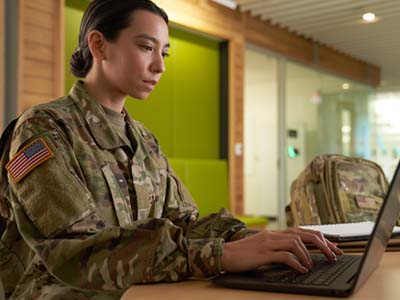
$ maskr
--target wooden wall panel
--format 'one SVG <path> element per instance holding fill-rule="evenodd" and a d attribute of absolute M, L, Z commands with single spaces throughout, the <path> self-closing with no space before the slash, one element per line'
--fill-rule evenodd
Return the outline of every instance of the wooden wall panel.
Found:
<path fill-rule="evenodd" d="M 51 100 L 61 96 L 64 92 L 63 64 L 64 38 L 63 31 L 64 25 L 63 8 L 64 4 L 64 0 L 19 0 L 19 31 L 18 78 L 18 100 L 17 113 L 20 113 L 29 107 L 38 103 Z"/>
<path fill-rule="evenodd" d="M 52 80 L 53 73 L 52 70 L 52 66 L 51 61 L 49 62 L 42 61 L 35 59 L 30 59 L 25 62 L 25 67 L 23 71 L 25 73 L 22 75 L 26 78 L 29 77 L 33 77 Z"/>
<path fill-rule="evenodd" d="M 314 64 L 314 47 L 312 42 L 301 37 L 284 29 L 274 26 L 267 22 L 265 22 L 245 14 L 244 26 L 246 41 L 257 46 L 268 49 L 283 55 L 284 56 L 301 62 L 307 64 Z"/>
<path fill-rule="evenodd" d="M 24 23 L 24 25 L 23 38 L 25 42 L 30 42 L 39 44 L 47 47 L 51 49 L 54 45 L 55 41 L 53 38 L 54 30 L 45 28 L 38 25 L 34 25 L 26 23 Z M 30 14 L 29 11 L 28 14 Z M 31 13 L 34 14 L 34 12 Z"/>
<path fill-rule="evenodd" d="M 375 66 L 369 65 L 361 61 L 355 59 L 351 57 L 338 52 L 330 48 L 323 46 L 319 46 L 319 67 L 324 70 L 355 80 L 363 82 L 370 85 L 375 86 L 379 85 L 380 79 L 379 73 L 379 69 Z"/>
<path fill-rule="evenodd" d="M 34 42 L 25 40 L 24 45 L 25 49 L 25 56 L 24 56 L 26 60 L 25 62 L 31 61 L 32 62 L 46 62 L 52 65 L 54 64 L 54 51 L 52 47 L 41 44 L 37 42 Z"/>
<path fill-rule="evenodd" d="M 244 110 L 243 112 L 244 104 L 243 98 L 244 92 L 244 71 L 245 43 L 241 40 L 232 40 L 229 44 L 229 105 L 228 103 L 229 111 L 229 166 L 230 170 L 229 175 L 229 181 L 230 203 L 232 212 L 237 215 L 244 215 L 244 183 L 243 178 L 244 170 L 243 166 L 244 162 L 242 153 L 235 153 L 240 150 L 243 154 L 244 141 L 243 136 Z"/>
<path fill-rule="evenodd" d="M 4 24 L 5 20 L 4 7 L 4 0 L 0 0 L 0 132 L 4 131 L 3 130 L 3 124 L 5 116 L 4 115 L 4 110 L 5 106 L 4 101 L 4 95 L 5 91 L 4 89 L 5 85 L 4 80 L 5 79 L 4 74 L 4 49 L 5 45 L 4 41 L 5 31 Z"/>
<path fill-rule="evenodd" d="M 53 15 L 48 12 L 44 12 L 40 10 L 37 9 L 34 14 L 26 14 L 26 16 L 25 21 L 27 25 L 32 25 L 36 27 L 37 28 L 44 28 L 50 30 L 52 30 L 53 24 L 54 22 L 52 16 Z"/>
<path fill-rule="evenodd" d="M 58 0 L 28 0 L 23 2 L 25 2 L 26 9 L 27 8 L 31 8 L 36 11 L 46 12 L 47 13 L 51 15 L 53 15 L 57 10 L 57 5 L 58 7 L 60 1 Z M 65 2 L 63 1 L 62 1 L 60 2 Z"/>

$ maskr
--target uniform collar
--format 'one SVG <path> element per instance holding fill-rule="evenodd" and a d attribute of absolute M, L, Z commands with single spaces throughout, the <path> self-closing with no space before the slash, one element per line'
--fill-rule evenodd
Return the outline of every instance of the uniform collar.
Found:
<path fill-rule="evenodd" d="M 106 149 L 110 149 L 117 148 L 123 146 L 128 146 L 119 136 L 112 128 L 111 124 L 107 117 L 106 113 L 99 103 L 89 95 L 84 85 L 83 81 L 77 81 L 70 90 L 69 94 L 73 100 L 78 106 L 81 110 L 92 133 L 97 143 L 101 148 Z"/>
<path fill-rule="evenodd" d="M 136 146 L 136 150 L 134 156 L 136 160 L 140 161 L 144 161 L 145 159 L 152 151 L 151 147 L 149 147 L 146 142 L 145 144 L 144 138 L 146 138 L 146 134 L 142 131 L 140 131 L 139 127 L 133 119 L 129 116 L 128 112 L 125 111 L 126 115 L 126 117 L 128 133 L 130 137 L 135 139 L 137 143 Z"/>

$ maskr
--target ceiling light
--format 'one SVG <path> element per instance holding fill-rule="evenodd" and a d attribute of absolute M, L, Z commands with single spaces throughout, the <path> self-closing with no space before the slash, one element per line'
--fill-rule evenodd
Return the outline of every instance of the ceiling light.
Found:
<path fill-rule="evenodd" d="M 212 0 L 215 2 L 220 4 L 233 10 L 235 10 L 237 6 L 236 2 L 232 0 Z"/>
<path fill-rule="evenodd" d="M 342 89 L 347 90 L 350 88 L 350 84 L 348 83 L 343 83 L 342 85 Z"/>
<path fill-rule="evenodd" d="M 363 20 L 367 22 L 371 22 L 375 20 L 376 17 L 374 13 L 368 12 L 369 13 L 364 13 L 362 16 Z"/>

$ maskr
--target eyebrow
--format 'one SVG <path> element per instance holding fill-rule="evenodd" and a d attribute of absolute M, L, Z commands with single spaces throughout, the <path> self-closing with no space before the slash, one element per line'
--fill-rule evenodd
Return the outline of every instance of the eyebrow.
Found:
<path fill-rule="evenodd" d="M 145 34 L 140 34 L 134 37 L 139 38 L 143 38 L 151 41 L 157 44 L 159 44 L 159 41 L 155 38 L 149 35 Z M 170 48 L 170 43 L 168 43 L 163 46 L 169 48 Z"/>

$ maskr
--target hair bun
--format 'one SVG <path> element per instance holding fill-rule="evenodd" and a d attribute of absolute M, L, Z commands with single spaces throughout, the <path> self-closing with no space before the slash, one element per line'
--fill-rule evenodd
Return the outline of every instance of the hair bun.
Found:
<path fill-rule="evenodd" d="M 74 76 L 82 78 L 86 76 L 89 70 L 88 71 L 88 66 L 87 61 L 83 58 L 83 53 L 80 47 L 77 47 L 73 53 L 70 60 L 70 67 L 71 71 Z"/>

